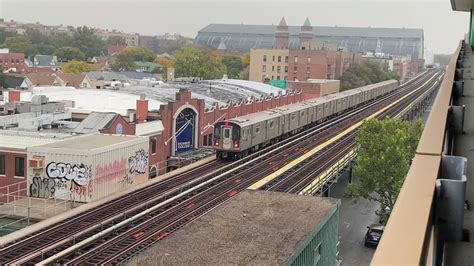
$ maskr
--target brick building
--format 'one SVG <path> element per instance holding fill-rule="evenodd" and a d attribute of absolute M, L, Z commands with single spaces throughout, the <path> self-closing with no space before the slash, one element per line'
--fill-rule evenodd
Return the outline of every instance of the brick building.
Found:
<path fill-rule="evenodd" d="M 300 30 L 299 38 L 302 45 L 299 49 L 288 49 L 288 27 L 283 17 L 275 33 L 275 49 L 251 49 L 249 79 L 254 81 L 267 82 L 270 80 L 281 80 L 304 81 L 311 79 L 339 79 L 345 70 L 355 63 L 359 63 L 363 60 L 361 54 L 344 51 L 336 46 L 325 45 L 313 45 L 313 40 L 312 27 L 308 19 L 306 19 Z"/>
<path fill-rule="evenodd" d="M 15 72 L 24 72 L 27 68 L 26 64 L 25 63 L 25 57 L 23 53 L 0 53 L 0 66 L 3 70 L 14 69 L 15 69 Z"/>
<path fill-rule="evenodd" d="M 289 55 L 288 70 L 289 68 L 288 79 L 291 80 L 305 81 L 309 79 L 339 79 L 344 72 L 355 63 L 360 63 L 362 60 L 361 54 L 353 53 L 349 52 L 335 51 L 300 50 L 290 50 Z"/>

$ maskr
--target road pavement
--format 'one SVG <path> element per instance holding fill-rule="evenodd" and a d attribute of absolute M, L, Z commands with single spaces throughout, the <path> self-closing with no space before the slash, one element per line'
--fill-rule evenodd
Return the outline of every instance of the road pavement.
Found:
<path fill-rule="evenodd" d="M 343 196 L 348 183 L 348 177 L 347 173 L 340 177 L 339 182 L 331 186 L 330 197 L 341 199 L 341 203 L 339 215 L 339 228 L 338 237 L 340 242 L 339 247 L 340 256 L 342 257 L 342 265 L 369 265 L 375 250 L 374 248 L 369 248 L 364 246 L 364 237 L 367 230 L 366 226 L 377 222 L 377 216 L 375 213 L 378 207 L 377 203 L 362 199 L 355 203 L 353 203 L 351 199 Z"/>

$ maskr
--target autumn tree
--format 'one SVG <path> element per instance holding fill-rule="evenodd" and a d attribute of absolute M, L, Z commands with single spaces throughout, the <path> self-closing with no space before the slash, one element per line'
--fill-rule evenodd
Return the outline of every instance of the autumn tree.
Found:
<path fill-rule="evenodd" d="M 239 74 L 239 78 L 244 80 L 248 80 L 249 79 L 250 61 L 250 53 L 246 53 L 241 56 L 242 68 L 242 69 Z"/>
<path fill-rule="evenodd" d="M 85 61 L 71 60 L 71 61 L 64 65 L 62 69 L 64 73 L 80 73 L 93 71 L 96 69 Z"/>
<path fill-rule="evenodd" d="M 85 60 L 85 55 L 83 52 L 76 48 L 72 47 L 63 47 L 56 49 L 56 50 L 54 54 L 58 57 L 58 60 L 64 61 L 77 60 Z"/>
<path fill-rule="evenodd" d="M 349 186 L 346 192 L 354 201 L 363 198 L 380 203 L 380 208 L 376 213 L 384 224 L 388 219 L 389 213 L 385 210 L 392 210 L 411 163 L 412 158 L 414 157 L 417 145 L 423 129 L 423 124 L 421 120 L 411 121 L 406 121 L 393 118 L 389 118 L 384 120 L 372 119 L 367 120 L 361 125 L 356 139 L 357 151 L 358 152 L 357 159 L 354 169 L 354 175 L 360 178 Z"/>
<path fill-rule="evenodd" d="M 186 46 L 186 47 L 178 50 L 173 53 L 174 57 L 176 58 L 174 64 L 176 76 L 181 77 L 200 77 L 204 79 L 215 79 L 222 78 L 223 74 L 226 72 L 226 68 L 219 58 L 209 53 L 207 53 L 202 50 L 194 48 L 190 46 Z"/>

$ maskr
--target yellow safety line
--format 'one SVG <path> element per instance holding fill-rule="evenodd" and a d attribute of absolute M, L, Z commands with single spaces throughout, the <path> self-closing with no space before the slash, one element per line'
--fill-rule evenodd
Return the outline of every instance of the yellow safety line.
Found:
<path fill-rule="evenodd" d="M 332 171 L 338 166 L 346 160 L 347 160 L 348 157 L 352 156 L 353 153 L 354 155 L 354 151 L 352 148 L 350 151 L 343 156 L 340 160 L 336 162 L 317 176 L 312 182 L 299 193 L 300 195 L 304 195 L 320 182 L 320 180 Z"/>
<path fill-rule="evenodd" d="M 408 94 L 393 102 L 387 106 L 359 122 L 353 125 L 327 141 L 319 145 L 308 152 L 304 154 L 298 158 L 285 165 L 281 168 L 271 174 L 249 186 L 248 189 L 252 189 L 255 190 L 261 187 L 265 184 L 297 165 L 306 159 L 332 143 L 337 140 L 343 137 L 349 133 L 353 130 L 357 128 L 366 120 L 377 116 L 383 112 L 409 96 L 417 91 L 416 89 Z M 421 87 L 422 87 L 432 80 L 433 77 L 424 83 Z"/>

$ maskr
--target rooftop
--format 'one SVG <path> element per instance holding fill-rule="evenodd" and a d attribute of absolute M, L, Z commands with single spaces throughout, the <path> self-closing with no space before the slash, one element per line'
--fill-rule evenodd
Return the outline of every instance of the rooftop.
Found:
<path fill-rule="evenodd" d="M 41 146 L 41 148 L 64 149 L 68 149 L 86 151 L 121 143 L 132 141 L 138 138 L 133 136 L 119 135 L 113 135 L 95 134 L 91 135 L 82 136 L 65 140 L 44 145 Z"/>
<path fill-rule="evenodd" d="M 283 265 L 312 233 L 316 232 L 320 225 L 337 209 L 338 201 L 333 199 L 326 198 L 301 196 L 285 193 L 258 191 L 244 191 L 229 200 L 166 238 L 160 241 L 143 253 L 130 261 L 130 265 L 152 265 L 159 261 L 161 265 Z"/>

